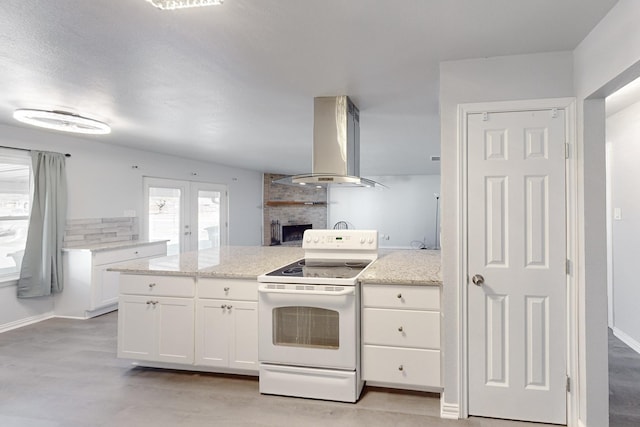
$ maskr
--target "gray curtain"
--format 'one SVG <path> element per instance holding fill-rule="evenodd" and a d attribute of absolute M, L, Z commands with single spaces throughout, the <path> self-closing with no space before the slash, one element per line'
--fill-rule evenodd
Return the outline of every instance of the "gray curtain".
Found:
<path fill-rule="evenodd" d="M 19 298 L 39 297 L 62 291 L 63 287 L 62 256 L 61 250 L 66 220 L 67 195 L 64 154 L 58 153 L 31 151 L 34 180 L 34 194 L 24 256 L 17 290 Z"/>

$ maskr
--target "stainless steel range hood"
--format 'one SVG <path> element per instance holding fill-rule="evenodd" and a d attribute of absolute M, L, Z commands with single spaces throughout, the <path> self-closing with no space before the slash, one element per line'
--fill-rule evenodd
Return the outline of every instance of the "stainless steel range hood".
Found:
<path fill-rule="evenodd" d="M 359 139 L 360 135 L 359 122 L 359 110 L 347 96 L 336 96 L 332 97 L 314 97 L 313 166 L 312 164 L 312 173 L 293 176 L 273 181 L 280 184 L 325 186 L 332 185 L 354 187 L 384 187 L 383 185 L 371 180 L 360 177 L 360 160 Z"/>

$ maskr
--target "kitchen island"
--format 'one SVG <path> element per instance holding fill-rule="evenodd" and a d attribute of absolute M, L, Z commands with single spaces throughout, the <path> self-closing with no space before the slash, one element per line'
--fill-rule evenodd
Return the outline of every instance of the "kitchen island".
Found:
<path fill-rule="evenodd" d="M 110 269 L 121 273 L 118 330 L 118 356 L 134 360 L 145 366 L 258 375 L 257 276 L 303 258 L 304 249 L 291 247 L 235 247 L 231 246 L 121 264 Z M 373 384 L 406 389 L 440 391 L 441 382 L 440 373 L 440 255 L 438 251 L 412 250 L 381 250 L 379 258 L 362 273 L 361 280 L 363 289 L 362 296 L 363 341 L 362 354 L 364 378 Z"/>
<path fill-rule="evenodd" d="M 120 272 L 120 287 L 118 329 L 118 357 L 135 360 L 140 365 L 155 367 L 258 375 L 258 358 L 257 275 L 303 258 L 303 248 L 281 247 L 234 247 L 226 246 L 153 259 L 147 259 L 115 266 L 110 270 Z"/>

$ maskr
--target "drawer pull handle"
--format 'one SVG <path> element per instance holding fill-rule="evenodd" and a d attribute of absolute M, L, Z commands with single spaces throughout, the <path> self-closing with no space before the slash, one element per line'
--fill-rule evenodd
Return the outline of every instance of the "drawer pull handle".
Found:
<path fill-rule="evenodd" d="M 231 289 L 229 287 L 225 287 L 224 290 L 226 292 L 227 292 Z"/>
<path fill-rule="evenodd" d="M 398 299 L 402 299 L 402 294 L 400 293 L 398 293 L 397 296 Z"/>
<path fill-rule="evenodd" d="M 153 303 L 151 301 L 147 301 L 146 304 L 149 305 Z"/>
<path fill-rule="evenodd" d="M 156 286 L 156 283 L 149 283 L 149 288 L 152 288 Z"/>
<path fill-rule="evenodd" d="M 398 368 L 399 371 L 403 371 L 404 370 L 403 365 L 400 365 Z"/>
<path fill-rule="evenodd" d="M 403 332 L 403 326 L 400 326 L 398 329 L 399 332 Z"/>

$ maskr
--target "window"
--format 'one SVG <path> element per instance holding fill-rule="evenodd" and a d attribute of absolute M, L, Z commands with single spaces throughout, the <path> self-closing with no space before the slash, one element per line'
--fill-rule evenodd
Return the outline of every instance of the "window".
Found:
<path fill-rule="evenodd" d="M 32 188 L 31 165 L 31 159 L 28 153 L 21 154 L 15 150 L 6 150 L 0 149 L 0 281 L 15 278 L 19 275 L 22 259 L 24 252 L 29 221 Z"/>

